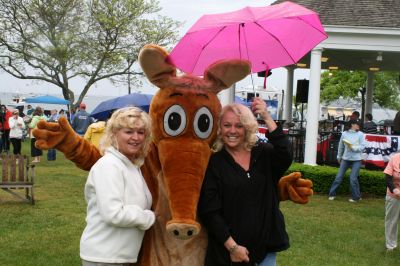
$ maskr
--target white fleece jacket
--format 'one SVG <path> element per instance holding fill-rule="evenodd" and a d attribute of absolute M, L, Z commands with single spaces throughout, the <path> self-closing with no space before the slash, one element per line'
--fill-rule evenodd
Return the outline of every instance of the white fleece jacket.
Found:
<path fill-rule="evenodd" d="M 86 219 L 87 225 L 82 235 L 80 245 L 80 255 L 82 259 L 93 262 L 114 263 L 132 263 L 136 262 L 145 231 L 155 222 L 155 215 L 150 209 L 152 202 L 152 197 L 138 166 L 134 165 L 130 160 L 114 148 L 107 148 L 104 156 L 91 168 L 85 187 L 85 197 L 87 204 L 87 215 Z"/>
<path fill-rule="evenodd" d="M 12 138 L 22 139 L 23 134 L 23 130 L 26 127 L 24 122 L 22 118 L 20 117 L 19 116 L 16 120 L 13 115 L 12 117 L 9 118 L 9 122 L 10 130 L 9 137 Z M 19 123 L 20 125 L 20 126 L 18 125 Z"/>

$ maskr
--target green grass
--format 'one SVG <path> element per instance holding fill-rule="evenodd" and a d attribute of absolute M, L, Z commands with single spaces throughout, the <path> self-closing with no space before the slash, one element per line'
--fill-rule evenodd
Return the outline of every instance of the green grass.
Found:
<path fill-rule="evenodd" d="M 0 191 L 0 265 L 5 266 L 19 265 L 23 266 L 60 265 L 81 265 L 79 254 L 79 239 L 85 225 L 85 218 L 86 206 L 83 195 L 83 190 L 86 179 L 87 173 L 79 169 L 72 163 L 66 160 L 61 153 L 57 151 L 57 161 L 46 161 L 46 151 L 41 161 L 35 169 L 35 198 L 36 202 L 34 206 L 22 202 L 3 191 Z M 23 154 L 30 154 L 29 141 L 23 143 Z"/>
<path fill-rule="evenodd" d="M 36 182 L 35 189 L 36 205 L 33 206 L 16 200 L 3 191 L 0 191 L 0 266 L 36 266 L 81 265 L 79 254 L 79 240 L 85 224 L 85 217 L 86 205 L 84 201 L 83 192 L 87 172 L 79 170 L 74 164 L 66 160 L 62 154 L 58 152 L 56 161 L 48 162 L 44 155 L 36 170 Z M 326 195 L 314 195 L 308 205 L 298 205 L 291 202 L 282 202 L 281 208 L 285 216 L 287 229 L 290 238 L 291 248 L 278 254 L 278 265 L 288 266 L 353 265 L 399 265 L 400 257 L 400 250 L 386 254 L 384 242 L 384 197 L 376 198 L 368 197 L 357 203 L 348 203 L 348 197 L 339 197 L 334 201 L 328 201 Z M 29 154 L 29 142 L 24 142 L 23 147 L 23 154 Z"/>

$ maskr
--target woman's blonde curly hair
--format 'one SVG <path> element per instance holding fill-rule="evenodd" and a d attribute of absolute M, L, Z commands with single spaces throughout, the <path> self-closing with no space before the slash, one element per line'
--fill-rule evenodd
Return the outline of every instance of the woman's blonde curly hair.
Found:
<path fill-rule="evenodd" d="M 257 139 L 256 133 L 258 132 L 258 124 L 256 119 L 250 109 L 242 104 L 233 103 L 223 107 L 219 116 L 218 126 L 217 137 L 216 141 L 214 142 L 213 149 L 215 152 L 219 151 L 223 148 L 224 144 L 222 140 L 221 131 L 221 126 L 222 118 L 229 110 L 239 117 L 240 121 L 245 129 L 245 141 L 244 145 L 247 150 L 251 150 L 252 147 L 256 145 Z"/>
<path fill-rule="evenodd" d="M 118 131 L 123 128 L 140 129 L 144 129 L 145 133 L 145 139 L 142 148 L 132 162 L 139 167 L 143 164 L 145 156 L 146 156 L 149 150 L 151 141 L 151 119 L 149 115 L 144 111 L 137 107 L 125 107 L 127 108 L 122 108 L 115 111 L 107 122 L 106 127 L 105 134 L 102 139 L 100 146 L 100 151 L 102 155 L 106 149 L 111 146 L 118 150 L 119 150 L 118 144 L 115 136 Z"/>

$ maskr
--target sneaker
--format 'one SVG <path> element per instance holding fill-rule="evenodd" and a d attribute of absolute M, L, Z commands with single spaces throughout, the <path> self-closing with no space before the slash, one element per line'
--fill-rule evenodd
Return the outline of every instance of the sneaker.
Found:
<path fill-rule="evenodd" d="M 336 198 L 334 196 L 330 196 L 329 198 L 328 196 L 328 200 L 332 201 L 333 200 Z"/>
<path fill-rule="evenodd" d="M 362 198 L 358 199 L 359 200 L 355 200 L 351 198 L 350 197 L 349 202 L 355 203 L 358 202 L 362 200 Z"/>
<path fill-rule="evenodd" d="M 386 248 L 386 252 L 389 253 L 393 252 L 396 248 L 396 247 L 392 248 Z"/>

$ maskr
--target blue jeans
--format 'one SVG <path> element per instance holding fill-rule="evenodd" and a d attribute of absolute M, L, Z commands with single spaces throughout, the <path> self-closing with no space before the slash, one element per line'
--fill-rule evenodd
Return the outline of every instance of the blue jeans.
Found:
<path fill-rule="evenodd" d="M 56 160 L 56 150 L 54 149 L 49 149 L 47 153 L 47 160 L 50 161 Z"/>
<path fill-rule="evenodd" d="M 358 179 L 359 170 L 361 166 L 361 161 L 355 161 L 341 160 L 339 171 L 330 189 L 329 196 L 336 196 L 336 191 L 342 182 L 346 171 L 349 168 L 351 168 L 350 179 L 350 183 L 352 198 L 354 200 L 359 200 L 361 196 L 360 191 L 360 189 Z"/>
<path fill-rule="evenodd" d="M 269 252 L 271 253 L 267 253 L 267 254 L 263 261 L 258 264 L 255 265 L 259 266 L 276 266 L 276 259 L 277 255 L 276 252 Z"/>

